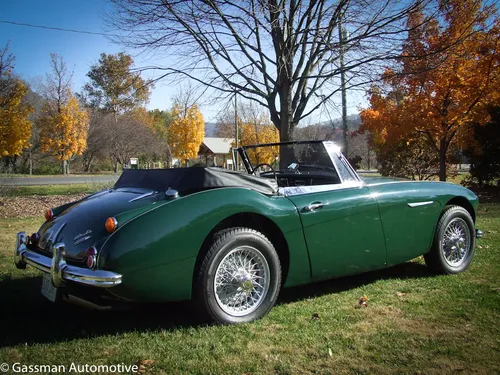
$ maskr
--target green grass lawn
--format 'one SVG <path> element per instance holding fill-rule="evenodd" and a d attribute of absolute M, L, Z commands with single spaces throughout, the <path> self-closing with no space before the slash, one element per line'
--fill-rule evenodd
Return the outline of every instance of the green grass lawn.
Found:
<path fill-rule="evenodd" d="M 66 305 L 56 306 L 44 300 L 39 293 L 41 282 L 40 273 L 29 268 L 25 271 L 16 270 L 12 261 L 12 251 L 15 233 L 21 230 L 36 231 L 41 219 L 0 220 L 0 312 L 0 362 L 30 364 L 133 364 L 147 359 L 145 373 L 168 374 L 401 374 L 492 374 L 500 372 L 500 204 L 482 204 L 478 214 L 478 227 L 485 231 L 486 237 L 479 241 L 474 261 L 466 272 L 452 276 L 438 276 L 431 274 L 420 259 L 386 270 L 284 290 L 276 307 L 263 319 L 254 323 L 235 326 L 207 326 L 198 324 L 188 303 L 144 306 L 131 311 L 93 312 Z M 368 308 L 354 308 L 362 295 L 369 297 Z"/>

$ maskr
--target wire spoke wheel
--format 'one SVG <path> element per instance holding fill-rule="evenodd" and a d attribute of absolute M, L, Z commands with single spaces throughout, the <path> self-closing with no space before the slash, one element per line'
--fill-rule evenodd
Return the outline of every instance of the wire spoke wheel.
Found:
<path fill-rule="evenodd" d="M 251 313 L 259 307 L 266 297 L 270 284 L 270 269 L 267 261 L 264 255 L 254 247 L 245 245 L 236 248 L 230 251 L 220 262 L 215 273 L 214 284 L 215 297 L 218 305 L 226 313 L 233 316 L 243 316 Z"/>
<path fill-rule="evenodd" d="M 444 259 L 451 266 L 457 266 L 461 264 L 467 256 L 471 246 L 470 233 L 469 227 L 468 227 L 466 222 L 461 218 L 456 217 L 449 222 L 444 231 L 442 246 Z"/>

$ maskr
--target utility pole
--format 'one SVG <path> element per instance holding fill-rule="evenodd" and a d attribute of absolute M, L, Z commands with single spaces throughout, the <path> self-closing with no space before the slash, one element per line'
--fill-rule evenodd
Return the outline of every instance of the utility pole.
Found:
<path fill-rule="evenodd" d="M 339 20 L 338 28 L 339 34 L 340 56 L 341 82 L 341 86 L 342 108 L 342 133 L 344 150 L 343 151 L 344 155 L 348 156 L 348 143 L 347 139 L 348 129 L 347 113 L 346 92 L 345 72 L 344 61 L 344 43 L 347 38 L 347 34 L 346 30 L 342 26 L 342 20 L 340 17 Z"/>
<path fill-rule="evenodd" d="M 238 140 L 239 136 L 238 131 L 237 110 L 237 94 L 235 90 L 234 99 L 234 110 L 235 116 L 234 114 L 235 134 L 235 148 L 238 148 Z M 235 170 L 238 170 L 239 165 L 238 158 L 238 153 L 235 153 Z"/>

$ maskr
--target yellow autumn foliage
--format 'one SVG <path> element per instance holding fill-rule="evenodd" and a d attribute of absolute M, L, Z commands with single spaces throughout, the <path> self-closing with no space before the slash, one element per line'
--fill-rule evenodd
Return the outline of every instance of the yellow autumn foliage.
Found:
<path fill-rule="evenodd" d="M 12 83 L 12 88 L 0 96 L 0 156 L 9 156 L 20 155 L 25 148 L 29 147 L 29 140 L 31 136 L 31 123 L 28 119 L 29 114 L 33 111 L 32 107 L 22 102 L 23 98 L 29 90 L 22 82 L 17 80 Z"/>
<path fill-rule="evenodd" d="M 239 126 L 240 142 L 241 145 L 248 145 L 272 143 L 279 142 L 279 133 L 274 125 L 264 123 L 243 123 Z M 267 163 L 272 165 L 276 162 L 276 157 L 279 156 L 279 148 L 277 147 L 269 147 L 246 150 L 251 162 L 255 166 L 261 163 Z"/>
<path fill-rule="evenodd" d="M 44 105 L 42 117 L 40 120 L 40 139 L 42 152 L 56 156 L 60 160 L 68 160 L 75 155 L 81 155 L 85 150 L 87 145 L 88 117 L 87 113 L 79 108 L 78 101 L 69 92 L 69 98 L 66 104 L 62 104 L 59 109 L 48 103 Z"/>
<path fill-rule="evenodd" d="M 203 142 L 205 125 L 203 117 L 197 105 L 194 105 L 184 110 L 182 109 L 180 105 L 177 104 L 173 106 L 172 111 L 173 120 L 168 129 L 168 139 L 172 154 L 176 158 L 183 160 L 196 158 L 201 144 Z"/>

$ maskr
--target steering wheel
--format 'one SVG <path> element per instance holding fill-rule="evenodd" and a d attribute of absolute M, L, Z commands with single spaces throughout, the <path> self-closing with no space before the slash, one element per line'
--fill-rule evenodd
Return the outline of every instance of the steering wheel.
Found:
<path fill-rule="evenodd" d="M 268 166 L 271 170 L 273 172 L 273 176 L 276 182 L 277 182 L 277 178 L 276 173 L 274 169 L 270 164 L 266 163 L 260 163 L 254 169 L 253 167 L 252 175 L 253 173 L 255 176 L 255 171 L 258 169 L 263 166 Z"/>

